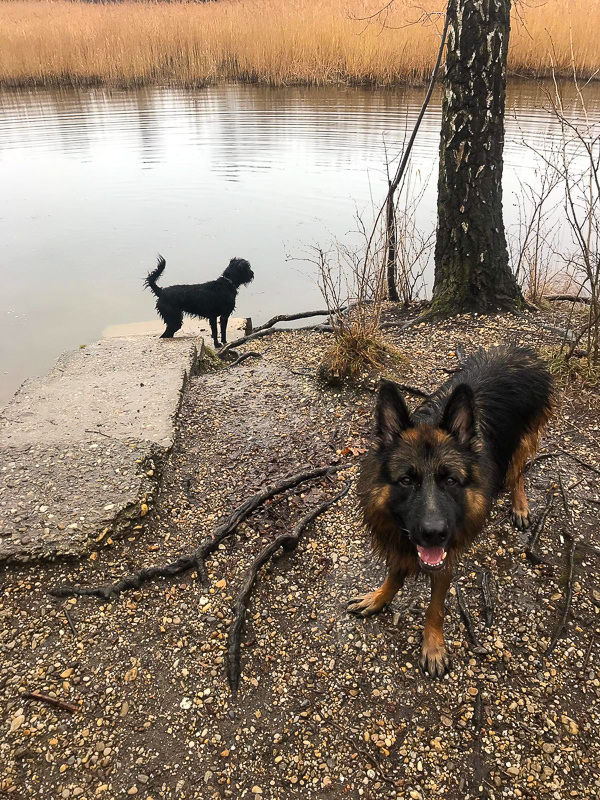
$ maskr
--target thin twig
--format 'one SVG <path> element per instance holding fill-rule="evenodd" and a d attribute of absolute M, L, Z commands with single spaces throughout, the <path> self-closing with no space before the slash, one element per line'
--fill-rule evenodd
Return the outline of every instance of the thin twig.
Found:
<path fill-rule="evenodd" d="M 115 599 L 124 591 L 140 588 L 143 584 L 158 577 L 173 577 L 194 568 L 198 570 L 200 576 L 205 575 L 204 561 L 226 537 L 233 533 L 240 523 L 246 519 L 258 508 L 274 496 L 305 482 L 329 475 L 336 471 L 346 469 L 348 464 L 322 467 L 301 472 L 284 479 L 276 484 L 264 488 L 247 499 L 230 514 L 227 520 L 214 533 L 209 536 L 192 552 L 181 556 L 175 560 L 164 565 L 147 567 L 112 584 L 90 587 L 64 586 L 53 588 L 48 594 L 58 597 L 81 596 L 95 596 L 107 601 Z"/>
<path fill-rule="evenodd" d="M 360 754 L 367 759 L 367 763 L 372 764 L 375 768 L 383 781 L 396 788 L 396 781 L 386 775 L 386 774 L 374 755 L 370 753 L 359 745 L 355 740 L 348 736 L 347 730 L 333 720 L 328 718 L 327 723 L 337 729 L 351 746 Z"/>
<path fill-rule="evenodd" d="M 40 701 L 64 710 L 74 713 L 78 712 L 80 710 L 79 706 L 73 703 L 55 698 L 49 696 L 37 691 L 33 691 L 24 694 L 23 697 L 34 700 Z"/>
<path fill-rule="evenodd" d="M 565 630 L 571 606 L 573 594 L 574 556 L 578 541 L 576 537 L 570 538 L 570 544 L 567 557 L 568 570 L 567 585 L 567 591 L 564 609 L 557 627 L 550 643 L 545 653 L 546 657 L 552 653 L 556 646 L 560 637 Z"/>
<path fill-rule="evenodd" d="M 476 634 L 473 620 L 467 605 L 462 591 L 459 585 L 455 583 L 457 602 L 460 614 L 467 631 L 469 637 L 474 647 L 473 651 L 478 654 L 486 653 L 487 651 L 481 644 Z"/>
<path fill-rule="evenodd" d="M 560 447 L 560 452 L 565 455 L 569 457 L 581 465 L 599 475 L 600 475 L 600 468 L 597 467 L 584 460 L 578 456 L 565 450 Z"/>
<path fill-rule="evenodd" d="M 591 651 L 595 641 L 595 635 L 596 634 L 592 633 L 590 639 L 590 640 L 585 656 L 583 664 L 582 670 L 585 670 L 589 661 Z"/>
<path fill-rule="evenodd" d="M 241 634 L 245 620 L 249 599 L 260 569 L 281 547 L 288 551 L 295 549 L 305 529 L 320 515 L 345 496 L 349 489 L 351 481 L 347 481 L 343 489 L 332 498 L 323 503 L 303 517 L 291 533 L 281 534 L 262 550 L 253 562 L 246 574 L 244 581 L 233 606 L 233 618 L 229 629 L 227 655 L 227 673 L 229 685 L 233 696 L 237 695 L 241 675 L 240 660 Z"/>
<path fill-rule="evenodd" d="M 72 633 L 75 638 L 77 638 L 77 632 L 70 614 L 68 610 L 65 607 L 63 610 L 68 623 L 71 629 Z"/>
<path fill-rule="evenodd" d="M 546 502 L 541 514 L 534 524 L 529 541 L 526 548 L 525 553 L 526 556 L 529 561 L 536 565 L 540 564 L 543 560 L 534 552 L 534 548 L 544 527 L 547 517 L 554 503 L 554 495 L 551 490 L 547 497 Z"/>
<path fill-rule="evenodd" d="M 480 576 L 481 587 L 484 600 L 485 619 L 487 627 L 491 627 L 493 623 L 495 608 L 495 603 L 493 589 L 493 580 L 490 571 L 484 568 L 481 572 Z"/>

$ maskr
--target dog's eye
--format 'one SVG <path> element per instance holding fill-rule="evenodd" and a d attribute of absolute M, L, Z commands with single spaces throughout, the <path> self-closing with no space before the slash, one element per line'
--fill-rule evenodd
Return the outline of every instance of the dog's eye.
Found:
<path fill-rule="evenodd" d="M 401 477 L 399 481 L 400 484 L 404 486 L 408 486 L 412 485 L 413 482 L 411 477 L 407 475 Z"/>
<path fill-rule="evenodd" d="M 449 477 L 446 477 L 444 482 L 446 486 L 454 486 L 457 484 L 457 480 L 451 476 L 447 476 Z"/>

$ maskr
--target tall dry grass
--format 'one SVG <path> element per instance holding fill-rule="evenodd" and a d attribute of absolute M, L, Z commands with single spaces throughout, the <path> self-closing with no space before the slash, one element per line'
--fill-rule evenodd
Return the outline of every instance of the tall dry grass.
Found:
<path fill-rule="evenodd" d="M 431 5 L 409 0 L 397 0 L 385 19 L 389 28 L 357 21 L 356 17 L 366 17 L 385 5 L 383 0 L 226 0 L 204 3 L 125 3 L 98 5 L 75 2 L 0 1 L 0 85 L 107 83 L 125 85 L 152 83 L 194 85 L 221 80 L 250 81 L 278 85 L 297 83 L 324 84 L 339 82 L 386 85 L 424 80 L 432 68 L 438 43 L 433 25 L 405 25 L 420 18 L 419 4 L 439 11 L 444 3 L 433 0 Z M 600 18 L 600 0 L 548 0 L 539 4 L 522 5 L 514 19 L 509 60 L 512 71 L 540 75 L 548 74 L 554 58 L 556 74 L 571 74 L 571 40 L 578 74 L 587 77 L 600 67 L 600 39 L 595 22 Z"/>

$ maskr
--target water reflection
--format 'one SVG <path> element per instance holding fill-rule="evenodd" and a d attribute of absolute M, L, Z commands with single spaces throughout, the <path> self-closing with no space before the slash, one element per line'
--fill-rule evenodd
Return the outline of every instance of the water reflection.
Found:
<path fill-rule="evenodd" d="M 0 310 L 0 403 L 4 402 L 24 377 L 44 371 L 61 351 L 97 338 L 105 325 L 153 318 L 153 299 L 141 290 L 141 281 L 159 251 L 167 258 L 166 282 L 193 282 L 217 275 L 233 254 L 247 257 L 255 267 L 256 281 L 240 295 L 238 311 L 257 320 L 321 303 L 310 264 L 286 261 L 287 252 L 300 256 L 313 243 L 325 244 L 353 229 L 356 209 L 368 216 L 385 191 L 385 155 L 396 156 L 418 112 L 423 92 L 419 88 L 390 91 L 229 86 L 190 91 L 157 89 L 37 90 L 0 93 L 0 165 L 3 189 L 0 199 L 3 294 Z M 531 82 L 515 82 L 509 86 L 506 146 L 505 203 L 508 224 L 515 217 L 511 193 L 518 189 L 517 178 L 533 173 L 533 159 L 522 138 L 537 147 L 549 147 L 556 132 L 543 88 Z M 440 98 L 435 96 L 418 137 L 413 158 L 415 175 L 422 180 L 431 177 L 420 208 L 420 224 L 425 228 L 434 224 Z M 588 86 L 589 114 L 600 117 L 600 91 Z"/>

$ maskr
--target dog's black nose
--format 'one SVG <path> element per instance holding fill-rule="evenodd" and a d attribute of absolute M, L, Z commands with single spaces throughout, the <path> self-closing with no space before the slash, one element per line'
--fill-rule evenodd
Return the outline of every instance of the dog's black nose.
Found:
<path fill-rule="evenodd" d="M 433 518 L 433 519 L 422 521 L 420 528 L 421 537 L 425 545 L 430 546 L 438 546 L 446 542 L 448 532 L 445 520 L 441 518 Z"/>

